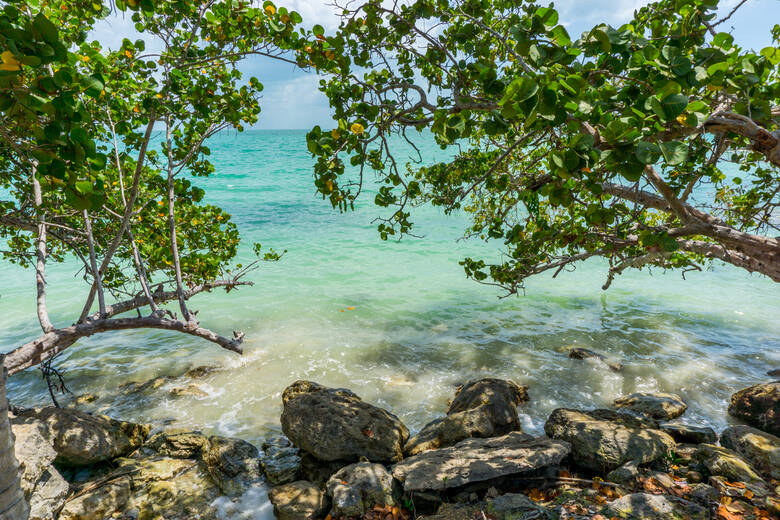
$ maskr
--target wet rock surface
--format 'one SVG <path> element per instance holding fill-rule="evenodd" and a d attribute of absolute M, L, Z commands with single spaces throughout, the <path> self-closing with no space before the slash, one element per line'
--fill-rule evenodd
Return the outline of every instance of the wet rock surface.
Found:
<path fill-rule="evenodd" d="M 620 397 L 614 400 L 614 405 L 619 408 L 627 409 L 639 415 L 645 415 L 654 419 L 661 420 L 670 420 L 678 417 L 684 413 L 687 408 L 687 404 L 677 394 L 637 392 L 626 396 Z"/>
<path fill-rule="evenodd" d="M 703 427 L 677 423 L 659 423 L 659 429 L 671 436 L 677 443 L 688 443 L 693 444 L 708 443 L 712 444 L 718 442 L 718 435 L 711 427 Z"/>
<path fill-rule="evenodd" d="M 402 459 L 402 449 L 409 435 L 408 429 L 396 416 L 387 411 L 363 401 L 349 390 L 328 388 L 308 381 L 297 381 L 283 392 L 283 412 L 281 418 L 282 430 L 295 446 L 321 460 L 330 461 L 342 460 L 357 461 L 361 456 L 375 462 L 393 462 Z"/>
<path fill-rule="evenodd" d="M 568 355 L 570 359 L 590 360 L 595 360 L 601 362 L 614 372 L 622 372 L 624 368 L 622 364 L 620 363 L 609 361 L 604 355 L 588 349 L 582 348 L 570 348 Z"/>
<path fill-rule="evenodd" d="M 780 436 L 780 380 L 770 383 L 760 384 L 741 390 L 732 395 L 728 409 L 728 413 L 754 427 L 773 435 Z"/>
<path fill-rule="evenodd" d="M 660 430 L 644 427 L 647 422 L 607 410 L 582 411 L 560 408 L 553 411 L 545 425 L 545 431 L 549 437 L 565 441 L 570 443 L 574 461 L 582 467 L 597 471 L 609 471 L 633 460 L 640 464 L 654 461 L 668 455 L 675 446 L 674 440 L 668 435 Z"/>
<path fill-rule="evenodd" d="M 261 461 L 266 480 L 270 484 L 274 486 L 288 483 L 298 480 L 301 470 L 301 462 L 300 451 L 285 437 L 277 436 L 266 439 L 262 446 L 263 456 Z"/>
<path fill-rule="evenodd" d="M 725 447 L 732 450 L 738 454 L 766 479 L 780 480 L 780 438 L 749 426 L 739 425 L 725 429 L 721 435 L 721 444 Z"/>

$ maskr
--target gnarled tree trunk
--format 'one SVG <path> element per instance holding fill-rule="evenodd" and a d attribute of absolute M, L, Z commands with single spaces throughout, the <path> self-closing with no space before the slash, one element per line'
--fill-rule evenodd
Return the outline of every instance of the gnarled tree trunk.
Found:
<path fill-rule="evenodd" d="M 20 476 L 19 467 L 15 457 L 13 436 L 8 418 L 8 404 L 5 391 L 6 371 L 4 367 L 4 354 L 0 354 L 0 520 L 26 520 L 29 516 L 29 508 L 20 485 Z"/>

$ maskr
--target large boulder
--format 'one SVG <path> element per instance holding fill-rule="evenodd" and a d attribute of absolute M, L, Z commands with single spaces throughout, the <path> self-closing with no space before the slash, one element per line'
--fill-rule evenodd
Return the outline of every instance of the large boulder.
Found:
<path fill-rule="evenodd" d="M 671 420 L 683 414 L 687 408 L 687 404 L 683 401 L 681 397 L 675 394 L 665 393 L 656 393 L 638 392 L 626 396 L 620 397 L 614 400 L 614 405 L 619 408 L 623 408 L 638 414 L 661 420 Z"/>
<path fill-rule="evenodd" d="M 396 416 L 385 410 L 364 402 L 349 390 L 328 388 L 309 381 L 296 381 L 283 392 L 283 412 L 281 418 L 282 430 L 294 445 L 321 460 L 330 461 L 340 460 L 356 461 L 363 457 L 376 462 L 393 462 L 402 459 L 402 448 L 409 435 L 408 429 Z"/>
<path fill-rule="evenodd" d="M 582 411 L 560 408 L 553 411 L 543 428 L 549 437 L 571 443 L 573 460 L 580 466 L 602 472 L 610 471 L 630 461 L 635 461 L 640 464 L 650 462 L 665 456 L 676 446 L 673 438 L 661 431 L 653 428 L 648 428 L 644 421 L 609 410 Z"/>
<path fill-rule="evenodd" d="M 754 427 L 780 437 L 780 380 L 770 383 L 760 384 L 741 390 L 732 395 L 728 410 L 729 414 L 744 421 Z"/>
<path fill-rule="evenodd" d="M 743 425 L 729 427 L 721 433 L 721 444 L 737 453 L 752 465 L 763 476 L 770 479 L 780 480 L 780 438 L 752 427 Z"/>
<path fill-rule="evenodd" d="M 558 464 L 571 452 L 569 443 L 543 438 L 534 438 L 522 433 L 514 432 L 504 436 L 482 439 L 468 439 L 448 448 L 426 451 L 402 461 L 392 466 L 392 475 L 402 483 L 404 491 L 408 493 L 427 490 L 438 491 L 462 486 L 474 483 L 486 483 L 492 480 L 512 475 L 518 475 Z"/>
<path fill-rule="evenodd" d="M 18 461 L 21 474 L 21 487 L 28 502 L 38 482 L 57 457 L 57 453 L 46 438 L 46 432 L 39 424 L 32 423 L 28 424 L 15 424 L 11 426 L 15 439 L 14 447 L 16 460 Z"/>
<path fill-rule="evenodd" d="M 752 466 L 735 452 L 726 448 L 709 444 L 700 444 L 694 456 L 695 460 L 704 466 L 711 475 L 720 476 L 724 477 L 732 481 L 747 482 L 763 482 L 763 480 Z"/>
<path fill-rule="evenodd" d="M 93 416 L 77 410 L 47 407 L 24 411 L 12 419 L 12 423 L 16 425 L 26 424 L 35 426 L 49 442 L 57 453 L 56 463 L 66 466 L 85 466 L 127 455 L 142 445 L 150 430 L 149 426 L 118 421 L 106 416 Z"/>
<path fill-rule="evenodd" d="M 331 515 L 336 518 L 343 516 L 350 517 L 361 517 L 375 506 L 392 506 L 396 504 L 393 487 L 393 477 L 382 464 L 359 462 L 342 468 L 329 479 L 326 486 L 327 494 L 331 497 L 332 505 Z"/>
<path fill-rule="evenodd" d="M 689 501 L 684 501 L 672 496 L 643 493 L 632 493 L 619 498 L 608 503 L 607 509 L 610 514 L 622 518 L 628 518 L 632 520 L 704 520 L 710 518 L 707 509 Z"/>
<path fill-rule="evenodd" d="M 325 492 L 318 485 L 305 481 L 297 481 L 272 488 L 268 493 L 269 498 L 274 507 L 274 514 L 278 520 L 314 520 L 324 517 L 327 512 L 328 504 Z"/>
<path fill-rule="evenodd" d="M 510 381 L 489 378 L 470 381 L 458 389 L 445 417 L 438 418 L 424 426 L 420 432 L 409 439 L 404 448 L 404 455 L 408 457 L 426 450 L 442 448 L 453 445 L 462 440 L 473 437 L 482 438 L 504 435 L 512 431 L 520 431 L 521 427 L 518 417 L 517 405 L 528 400 L 527 388 Z"/>

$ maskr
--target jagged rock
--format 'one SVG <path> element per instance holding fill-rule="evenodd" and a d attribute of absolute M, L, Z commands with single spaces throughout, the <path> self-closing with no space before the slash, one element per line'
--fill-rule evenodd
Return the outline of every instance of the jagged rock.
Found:
<path fill-rule="evenodd" d="M 216 517 L 212 502 L 222 494 L 220 488 L 214 483 L 204 463 L 198 460 L 178 459 L 157 456 L 143 459 L 117 459 L 118 467 L 115 474 L 128 473 L 132 478 L 131 494 L 123 511 L 137 510 L 139 520 L 143 518 L 153 519 L 157 518 L 174 519 L 212 519 Z"/>
<path fill-rule="evenodd" d="M 752 427 L 743 425 L 738 425 L 726 429 L 721 436 L 721 445 L 734 451 L 747 461 L 761 474 L 767 478 L 780 480 L 780 438 Z"/>
<path fill-rule="evenodd" d="M 615 469 L 608 473 L 606 477 L 607 481 L 619 484 L 626 484 L 635 480 L 639 475 L 639 469 L 638 464 L 634 461 L 630 461 Z"/>
<path fill-rule="evenodd" d="M 144 448 L 151 450 L 161 455 L 174 458 L 193 459 L 201 457 L 203 452 L 208 449 L 208 438 L 200 432 L 180 429 L 173 429 L 157 433 L 151 436 L 144 445 Z"/>
<path fill-rule="evenodd" d="M 115 420 L 106 416 L 93 416 L 77 410 L 48 407 L 30 410 L 26 410 L 13 418 L 13 425 L 34 424 L 57 452 L 56 463 L 68 466 L 86 466 L 128 454 L 138 448 L 144 441 L 151 427 Z"/>
<path fill-rule="evenodd" d="M 690 496 L 696 501 L 703 505 L 708 506 L 713 503 L 717 503 L 720 498 L 720 492 L 712 486 L 702 483 L 696 483 L 691 486 Z"/>
<path fill-rule="evenodd" d="M 363 457 L 371 461 L 384 462 L 399 461 L 402 457 L 402 448 L 409 435 L 408 429 L 396 416 L 382 409 L 364 402 L 349 390 L 328 388 L 309 381 L 297 381 L 285 390 L 282 397 L 284 408 L 281 418 L 282 430 L 295 446 L 311 454 L 320 460 L 331 461 L 339 460 L 356 461 Z"/>
<path fill-rule="evenodd" d="M 686 411 L 687 405 L 679 395 L 667 393 L 655 393 L 637 392 L 614 400 L 614 405 L 620 408 L 628 409 L 635 413 L 646 415 L 655 419 L 670 420 L 680 416 Z"/>
<path fill-rule="evenodd" d="M 310 454 L 305 452 L 301 453 L 300 480 L 304 480 L 315 483 L 323 487 L 331 476 L 344 467 L 351 463 L 347 461 L 323 461 L 316 458 Z"/>
<path fill-rule="evenodd" d="M 704 508 L 691 502 L 683 502 L 675 497 L 663 495 L 655 495 L 644 493 L 632 493 L 608 503 L 608 511 L 622 518 L 629 518 L 633 520 L 705 520 L 708 516 L 708 511 Z"/>
<path fill-rule="evenodd" d="M 756 471 L 749 463 L 744 460 L 735 452 L 729 449 L 709 444 L 700 444 L 694 459 L 705 466 L 711 475 L 722 476 L 733 481 L 748 482 L 763 481 Z"/>
<path fill-rule="evenodd" d="M 750 425 L 773 435 L 780 436 L 780 380 L 771 383 L 759 384 L 739 391 L 732 395 L 728 409 L 728 413 L 734 417 L 741 419 Z"/>
<path fill-rule="evenodd" d="M 113 513 L 122 509 L 128 502 L 131 490 L 131 478 L 125 474 L 81 494 L 77 494 L 65 504 L 59 515 L 58 520 L 104 520 L 111 517 Z"/>
<path fill-rule="evenodd" d="M 490 519 L 499 520 L 542 520 L 555 518 L 552 512 L 538 505 L 522 494 L 506 494 L 493 498 L 488 498 L 481 502 L 473 504 L 455 504 L 451 503 L 443 504 L 434 515 L 418 517 L 419 520 L 471 520 L 484 517 L 484 513 L 488 513 Z"/>
<path fill-rule="evenodd" d="M 14 447 L 16 460 L 18 461 L 21 474 L 21 486 L 27 500 L 29 500 L 38 482 L 57 457 L 57 453 L 53 448 L 46 437 L 46 432 L 40 423 L 30 423 L 26 424 L 13 424 L 12 429 L 15 439 Z"/>
<path fill-rule="evenodd" d="M 374 506 L 379 505 L 393 506 L 396 502 L 393 490 L 393 476 L 380 464 L 360 462 L 342 468 L 327 481 L 326 490 L 332 502 L 331 515 L 337 518 L 341 516 L 354 517 L 360 517 Z"/>
<path fill-rule="evenodd" d="M 298 481 L 272 488 L 268 494 L 270 500 L 274 507 L 274 512 L 278 520 L 314 520 L 324 516 L 328 508 L 328 502 L 324 491 L 315 484 L 305 481 Z"/>
<path fill-rule="evenodd" d="M 50 465 L 40 477 L 36 483 L 34 491 L 29 498 L 30 512 L 29 520 L 52 520 L 57 518 L 57 513 L 65 502 L 70 492 L 70 487 L 68 483 L 60 474 L 53 465 Z"/>
<path fill-rule="evenodd" d="M 704 443 L 714 443 L 718 441 L 718 435 L 711 427 L 703 427 L 674 423 L 659 423 L 659 429 L 672 437 L 676 442 L 681 443 L 699 444 Z"/>
<path fill-rule="evenodd" d="M 610 362 L 606 357 L 601 354 L 591 350 L 583 348 L 571 348 L 569 351 L 569 358 L 585 360 L 586 359 L 595 359 L 602 362 L 614 372 L 622 372 L 624 367 L 619 363 Z"/>
<path fill-rule="evenodd" d="M 549 437 L 570 442 L 573 458 L 578 465 L 597 471 L 610 471 L 629 461 L 635 461 L 640 465 L 663 457 L 675 447 L 674 439 L 660 430 L 643 427 L 648 423 L 636 418 L 608 410 L 583 411 L 560 408 L 553 411 L 545 424 L 545 431 Z"/>
<path fill-rule="evenodd" d="M 479 380 L 469 381 L 458 389 L 445 417 L 439 418 L 429 423 L 416 435 L 410 438 L 404 447 L 404 456 L 408 457 L 426 450 L 435 449 L 451 446 L 462 440 L 473 437 L 482 438 L 504 435 L 512 431 L 520 431 L 521 427 L 518 417 L 517 406 L 528 399 L 527 388 L 505 380 L 488 378 Z"/>
<path fill-rule="evenodd" d="M 534 438 L 518 432 L 514 432 L 504 436 L 484 439 L 468 439 L 448 448 L 426 451 L 402 461 L 392 466 L 392 475 L 401 482 L 405 492 L 449 489 L 472 483 L 485 483 L 501 477 L 520 474 L 559 464 L 570 452 L 569 443 L 543 438 Z"/>
<path fill-rule="evenodd" d="M 263 456 L 261 461 L 266 479 L 273 486 L 289 483 L 294 481 L 299 477 L 301 469 L 301 459 L 299 450 L 293 446 L 287 438 L 279 436 L 266 439 L 262 446 Z"/>
<path fill-rule="evenodd" d="M 213 480 L 226 495 L 235 496 L 242 494 L 252 485 L 258 483 L 262 477 L 260 466 L 259 453 L 256 447 L 244 440 L 215 436 L 211 436 L 208 440 L 208 448 L 203 454 L 203 459 L 206 464 L 208 472 Z"/>

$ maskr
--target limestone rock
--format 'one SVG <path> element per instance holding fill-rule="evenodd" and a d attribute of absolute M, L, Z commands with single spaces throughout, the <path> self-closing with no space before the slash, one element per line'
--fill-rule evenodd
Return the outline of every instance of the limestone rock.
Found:
<path fill-rule="evenodd" d="M 193 459 L 201 457 L 203 452 L 208 449 L 208 438 L 200 432 L 181 429 L 173 429 L 157 433 L 151 436 L 144 445 L 144 448 L 149 449 L 161 455 L 174 458 Z"/>
<path fill-rule="evenodd" d="M 30 510 L 30 520 L 52 520 L 57 518 L 57 513 L 63 505 L 70 492 L 70 487 L 68 483 L 59 473 L 54 466 L 50 465 L 40 477 L 29 500 Z"/>
<path fill-rule="evenodd" d="M 86 466 L 128 454 L 138 448 L 144 441 L 149 432 L 149 426 L 118 421 L 106 416 L 93 416 L 77 410 L 48 407 L 25 411 L 13 418 L 13 424 L 17 425 L 24 424 L 36 426 L 57 452 L 56 463 L 68 466 Z"/>
<path fill-rule="evenodd" d="M 408 457 L 427 450 L 436 449 L 450 446 L 462 440 L 473 437 L 478 438 L 484 438 L 499 435 L 485 405 L 478 408 L 455 413 L 436 419 L 425 426 L 415 435 L 410 438 L 404 447 L 404 456 Z"/>
<path fill-rule="evenodd" d="M 473 504 L 459 504 L 447 503 L 442 505 L 434 515 L 418 517 L 419 520 L 470 520 L 483 518 L 483 512 L 488 512 L 492 520 L 544 520 L 556 518 L 552 512 L 538 505 L 522 494 L 506 494 L 493 498 L 488 498 L 481 502 Z"/>
<path fill-rule="evenodd" d="M 274 506 L 274 512 L 278 520 L 312 520 L 320 518 L 326 514 L 328 507 L 327 498 L 324 491 L 314 484 L 306 481 L 298 481 L 272 488 L 267 495 Z"/>
<path fill-rule="evenodd" d="M 279 436 L 266 439 L 262 446 L 263 456 L 261 461 L 264 473 L 268 483 L 275 486 L 292 482 L 298 478 L 301 470 L 301 459 L 299 450 L 293 446 L 287 438 Z"/>
<path fill-rule="evenodd" d="M 82 494 L 77 495 L 66 503 L 59 515 L 59 520 L 103 520 L 112 516 L 114 512 L 119 511 L 125 506 L 130 497 L 131 485 L 131 477 L 124 475 L 117 478 Z"/>
<path fill-rule="evenodd" d="M 749 463 L 744 460 L 735 452 L 729 449 L 709 444 L 700 444 L 694 459 L 705 466 L 711 475 L 722 476 L 732 481 L 747 482 L 763 481 L 756 471 Z"/>
<path fill-rule="evenodd" d="M 328 388 L 309 381 L 296 381 L 282 393 L 284 409 L 281 418 L 282 430 L 295 446 L 311 454 L 320 460 L 331 461 L 339 460 L 356 461 L 363 457 L 375 462 L 392 462 L 402 459 L 402 448 L 409 435 L 408 429 L 396 416 L 380 408 L 364 402 L 349 390 Z"/>
<path fill-rule="evenodd" d="M 376 505 L 396 505 L 393 490 L 393 476 L 380 464 L 364 462 L 359 462 L 342 468 L 329 479 L 326 487 L 328 496 L 331 497 L 332 505 L 331 515 L 337 518 L 341 516 L 360 517 Z"/>
<path fill-rule="evenodd" d="M 626 408 L 636 413 L 646 415 L 655 419 L 670 420 L 680 416 L 686 411 L 687 405 L 679 395 L 667 393 L 654 393 L 638 392 L 615 399 L 614 404 L 620 408 Z"/>
<path fill-rule="evenodd" d="M 214 481 L 226 495 L 235 496 L 242 494 L 250 486 L 257 483 L 262 477 L 260 466 L 259 453 L 256 447 L 244 440 L 214 436 L 208 438 L 208 450 L 204 452 L 203 459 L 206 464 L 208 472 Z"/>
<path fill-rule="evenodd" d="M 16 460 L 18 461 L 21 473 L 21 487 L 28 502 L 38 482 L 47 471 L 57 456 L 57 453 L 46 438 L 46 432 L 40 423 L 13 424 L 12 429 L 15 439 L 14 447 Z"/>
<path fill-rule="evenodd" d="M 739 391 L 732 395 L 728 410 L 729 414 L 744 421 L 754 427 L 780 437 L 780 380 L 771 383 L 759 384 Z"/>
<path fill-rule="evenodd" d="M 780 480 L 780 438 L 749 426 L 737 425 L 726 429 L 721 436 L 721 444 L 737 453 L 752 465 L 763 476 L 770 479 Z"/>
<path fill-rule="evenodd" d="M 711 427 L 702 427 L 690 425 L 674 423 L 661 423 L 658 428 L 672 437 L 677 443 L 686 443 L 695 444 L 708 443 L 712 444 L 718 441 L 717 433 Z"/>
<path fill-rule="evenodd" d="M 675 447 L 674 440 L 668 435 L 657 429 L 645 428 L 642 420 L 607 410 L 582 411 L 560 408 L 553 411 L 543 428 L 549 437 L 570 442 L 573 458 L 578 465 L 597 471 L 610 471 L 629 461 L 635 461 L 640 465 L 663 457 Z"/>
<path fill-rule="evenodd" d="M 403 484 L 404 491 L 442 490 L 461 486 L 472 483 L 484 483 L 502 477 L 521 474 L 542 468 L 559 464 L 570 452 L 569 443 L 543 438 L 534 438 L 518 432 L 514 432 L 504 436 L 484 439 L 468 439 L 448 448 L 426 451 L 395 464 L 392 468 L 392 475 Z"/>
<path fill-rule="evenodd" d="M 496 429 L 497 434 L 501 435 L 520 430 L 519 420 L 517 414 L 517 406 L 522 403 L 528 401 L 527 387 L 519 385 L 511 381 L 492 378 L 486 378 L 477 380 L 470 380 L 457 389 L 455 396 L 449 406 L 447 411 L 449 415 L 486 406 L 489 415 Z"/>
<path fill-rule="evenodd" d="M 608 509 L 611 513 L 620 517 L 635 520 L 705 520 L 708 516 L 708 511 L 699 505 L 689 502 L 684 503 L 675 497 L 662 495 L 655 495 L 644 493 L 632 493 L 608 503 Z"/>

